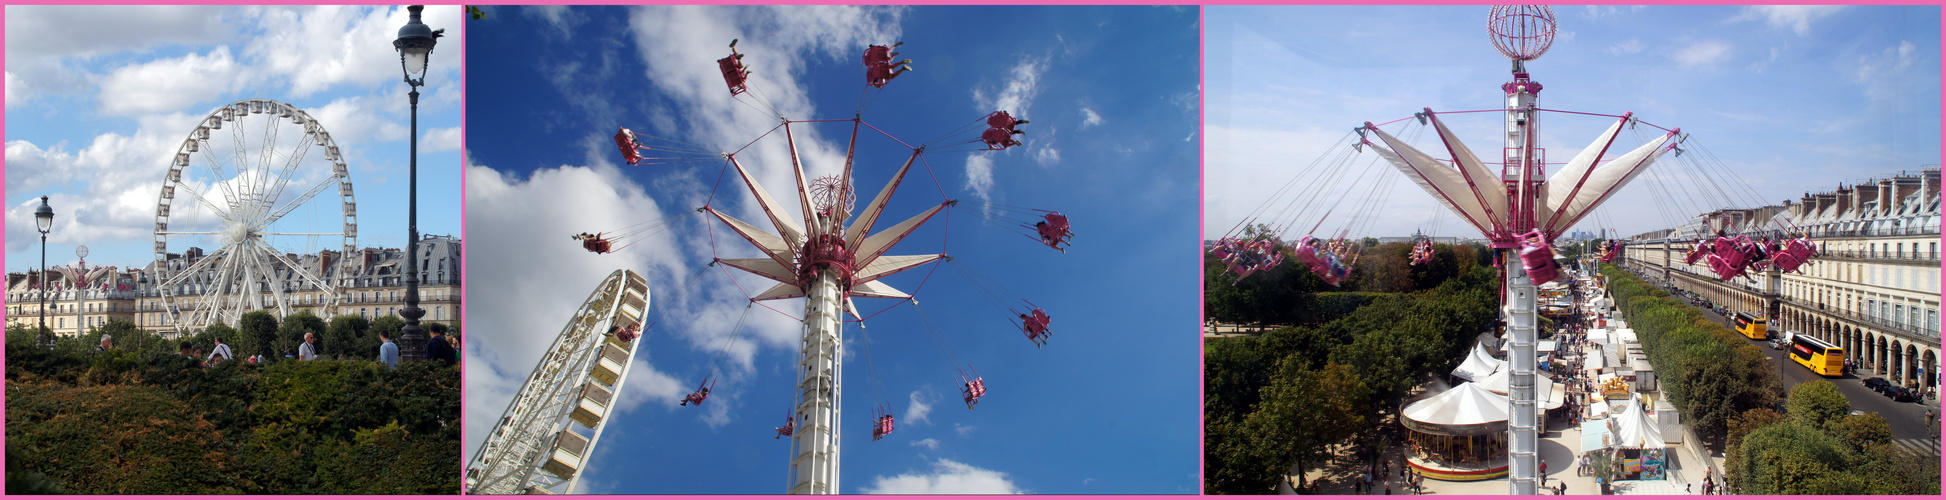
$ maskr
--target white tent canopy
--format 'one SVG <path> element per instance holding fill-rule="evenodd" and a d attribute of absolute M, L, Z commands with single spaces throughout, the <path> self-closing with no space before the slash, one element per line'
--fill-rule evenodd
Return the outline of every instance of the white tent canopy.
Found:
<path fill-rule="evenodd" d="M 1536 400 L 1543 402 L 1543 408 L 1547 410 L 1557 409 L 1564 405 L 1566 389 L 1564 385 L 1553 381 L 1544 373 L 1536 372 Z M 1501 369 L 1474 383 L 1486 390 L 1503 396 L 1507 395 L 1509 390 L 1510 371 L 1504 365 Z"/>
<path fill-rule="evenodd" d="M 1486 390 L 1474 383 L 1463 383 L 1437 395 L 1409 404 L 1401 414 L 1406 418 L 1420 423 L 1450 426 L 1478 425 L 1509 420 L 1507 410 L 1509 403 L 1506 397 Z"/>
<path fill-rule="evenodd" d="M 1452 375 L 1465 380 L 1476 381 L 1492 373 L 1502 367 L 1505 362 L 1493 356 L 1484 345 L 1476 342 L 1474 350 L 1470 353 L 1468 358 L 1452 371 Z"/>
<path fill-rule="evenodd" d="M 1663 439 L 1660 427 L 1650 419 L 1641 400 L 1637 397 L 1632 399 L 1620 415 L 1607 420 L 1610 430 L 1615 437 L 1611 442 L 1614 447 L 1629 449 L 1657 449 L 1669 447 Z"/>

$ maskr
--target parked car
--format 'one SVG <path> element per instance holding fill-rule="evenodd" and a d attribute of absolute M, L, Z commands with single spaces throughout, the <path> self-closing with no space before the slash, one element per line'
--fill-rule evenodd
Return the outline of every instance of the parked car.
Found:
<path fill-rule="evenodd" d="M 1880 391 L 1883 386 L 1888 385 L 1888 381 L 1880 377 L 1871 377 L 1863 380 L 1864 386 L 1875 391 Z"/>
<path fill-rule="evenodd" d="M 1896 402 L 1914 402 L 1918 401 L 1917 393 L 1899 386 L 1887 384 L 1883 392 L 1886 396 Z"/>

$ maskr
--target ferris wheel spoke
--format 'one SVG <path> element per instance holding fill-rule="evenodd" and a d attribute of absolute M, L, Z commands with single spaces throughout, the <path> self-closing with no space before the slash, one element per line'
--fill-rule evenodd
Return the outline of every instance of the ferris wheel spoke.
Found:
<path fill-rule="evenodd" d="M 290 179 L 295 176 L 297 168 L 307 154 L 312 144 L 312 140 L 300 139 L 297 148 L 287 160 L 281 175 L 276 178 L 275 186 L 271 190 L 270 200 L 280 199 Z M 336 178 L 335 174 L 330 178 Z M 328 154 L 326 159 L 330 159 Z"/>
<path fill-rule="evenodd" d="M 274 256 L 281 258 L 280 254 L 260 241 L 252 239 L 251 244 L 260 247 L 253 255 L 252 262 L 263 278 L 260 282 L 265 284 L 270 290 L 273 302 L 280 317 L 290 315 L 289 301 L 281 284 L 281 280 L 268 260 L 262 258 L 267 255 Z M 249 294 L 253 301 L 260 299 L 261 294 Z"/>
<path fill-rule="evenodd" d="M 280 261 L 304 281 L 307 281 L 328 293 L 331 297 L 331 303 L 335 303 L 335 290 L 327 283 L 322 279 L 311 273 L 306 268 L 291 260 L 281 252 L 269 251 L 268 254 Z"/>
<path fill-rule="evenodd" d="M 238 196 L 232 188 L 233 183 L 226 181 L 231 178 L 222 172 L 223 161 L 214 153 L 207 140 L 199 139 L 198 151 L 206 158 L 205 166 L 212 176 L 211 183 L 223 192 L 226 201 L 232 209 L 238 207 Z"/>
<path fill-rule="evenodd" d="M 176 190 L 186 192 L 199 202 L 208 207 L 216 215 L 226 221 L 231 221 L 235 219 L 228 209 L 217 205 L 210 201 L 199 191 L 191 187 L 186 183 L 177 182 Z M 227 192 L 225 197 L 229 196 Z"/>
<path fill-rule="evenodd" d="M 158 231 L 154 234 L 169 235 L 215 235 L 226 234 L 226 232 L 216 231 Z"/>
<path fill-rule="evenodd" d="M 259 223 L 260 227 L 275 223 L 296 208 L 306 203 L 329 187 L 337 184 L 340 176 L 335 174 L 326 178 L 315 186 L 308 190 L 302 195 L 266 218 Z"/>

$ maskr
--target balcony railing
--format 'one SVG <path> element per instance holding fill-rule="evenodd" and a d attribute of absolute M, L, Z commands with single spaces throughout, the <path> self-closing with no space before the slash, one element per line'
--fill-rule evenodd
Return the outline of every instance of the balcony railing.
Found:
<path fill-rule="evenodd" d="M 1820 304 L 1812 304 L 1793 299 L 1781 299 L 1785 303 L 1799 308 L 1842 319 L 1858 325 L 1866 325 L 1881 330 L 1886 330 L 1901 333 L 1922 339 L 1929 340 L 1937 342 L 1940 338 L 1940 333 L 1937 328 L 1928 329 L 1921 325 L 1908 322 L 1884 320 L 1850 312 L 1839 308 L 1833 308 Z"/>

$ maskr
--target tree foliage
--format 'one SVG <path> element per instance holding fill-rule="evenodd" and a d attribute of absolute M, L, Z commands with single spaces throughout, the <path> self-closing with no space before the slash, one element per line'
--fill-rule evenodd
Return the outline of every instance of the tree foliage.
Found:
<path fill-rule="evenodd" d="M 1335 312 L 1296 311 L 1288 317 L 1319 316 L 1314 323 L 1271 330 L 1257 337 L 1213 338 L 1205 342 L 1205 492 L 1213 494 L 1271 494 L 1286 470 L 1315 468 L 1335 446 L 1348 443 L 1380 418 L 1381 409 L 1395 408 L 1415 384 L 1431 374 L 1449 371 L 1464 355 L 1474 337 L 1490 325 L 1496 313 L 1496 274 L 1491 268 L 1468 266 L 1468 272 L 1414 293 L 1336 292 L 1313 295 L 1312 304 L 1329 303 Z M 1241 294 L 1226 300 L 1255 300 L 1240 286 L 1229 290 Z"/>
<path fill-rule="evenodd" d="M 63 338 L 51 349 L 35 345 L 31 328 L 10 328 L 7 333 L 6 414 L 10 490 L 91 494 L 451 494 L 459 492 L 460 373 L 440 363 L 410 363 L 392 371 L 370 360 L 254 364 L 231 360 L 208 368 L 176 353 L 176 342 L 141 338 L 147 333 L 133 333 L 115 349 L 97 354 L 85 339 Z M 249 333 L 276 335 L 280 328 L 274 317 L 251 314 L 241 322 Z M 190 338 L 193 344 L 210 337 L 210 329 Z"/>
<path fill-rule="evenodd" d="M 1937 458 L 1910 454 L 1891 444 L 1892 434 L 1886 421 L 1876 414 L 1846 415 L 1844 399 L 1829 382 L 1815 381 L 1794 387 L 1786 404 L 1792 415 L 1785 417 L 1766 410 L 1752 410 L 1732 426 L 1733 445 L 1726 464 L 1729 487 L 1746 495 L 1880 495 L 1939 494 Z M 1738 437 L 1740 432 L 1753 425 L 1758 428 Z"/>
<path fill-rule="evenodd" d="M 1760 349 L 1732 330 L 1707 320 L 1700 311 L 1658 289 L 1639 281 L 1618 266 L 1604 264 L 1601 271 L 1608 279 L 1610 292 L 1642 342 L 1644 353 L 1657 372 L 1671 401 L 1680 412 L 1691 417 L 1692 427 L 1705 443 L 1716 449 L 1724 449 L 1730 421 L 1752 409 L 1774 407 L 1783 394 L 1780 378 L 1771 362 Z"/>

